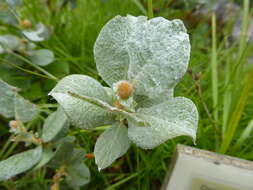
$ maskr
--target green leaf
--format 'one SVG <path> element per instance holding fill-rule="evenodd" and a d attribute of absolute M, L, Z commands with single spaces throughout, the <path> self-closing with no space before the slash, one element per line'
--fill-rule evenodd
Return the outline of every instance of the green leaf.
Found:
<path fill-rule="evenodd" d="M 38 50 L 34 50 L 29 58 L 31 59 L 32 63 L 37 64 L 35 65 L 45 66 L 49 64 L 54 61 L 54 56 L 53 52 L 47 49 L 40 49 Z"/>
<path fill-rule="evenodd" d="M 42 153 L 42 149 L 41 147 L 37 147 L 37 148 L 20 153 L 12 156 L 7 159 L 0 162 L 0 181 L 6 180 L 16 175 L 26 171 L 31 168 L 40 161 Z"/>
<path fill-rule="evenodd" d="M 2 46 L 0 44 L 0 54 L 4 53 L 4 50 Z"/>
<path fill-rule="evenodd" d="M 95 159 L 96 163 L 99 169 L 99 170 L 103 169 L 107 167 L 118 158 L 127 152 L 128 149 L 130 145 L 130 141 L 127 135 L 127 129 L 124 125 L 119 123 L 115 123 L 103 133 L 99 136 L 95 145 L 95 151 L 94 149 Z"/>
<path fill-rule="evenodd" d="M 47 71 L 51 73 L 51 72 L 54 73 L 55 76 L 59 78 L 62 78 L 68 75 L 69 75 L 70 71 L 70 66 L 68 62 L 64 62 L 61 60 L 54 60 L 54 62 L 53 62 L 47 66 Z"/>
<path fill-rule="evenodd" d="M 32 76 L 27 74 L 20 70 L 18 70 L 15 68 L 9 65 L 5 64 L 0 64 L 0 78 L 9 84 L 16 87 L 16 88 L 20 88 L 25 91 L 31 87 L 32 78 L 33 78 Z M 15 63 L 17 63 L 16 61 Z"/>
<path fill-rule="evenodd" d="M 182 21 L 178 20 L 169 21 L 161 17 L 154 18 L 149 20 L 145 17 L 141 16 L 140 17 L 128 16 L 126 17 L 116 16 L 105 25 L 101 31 L 96 41 L 94 48 L 94 55 L 98 71 L 101 77 L 111 86 L 115 83 L 121 80 L 127 80 L 134 84 L 135 90 L 134 95 L 143 95 L 154 99 L 159 94 L 163 94 L 173 88 L 183 76 L 187 69 L 190 53 L 190 45 L 188 35 Z"/>
<path fill-rule="evenodd" d="M 25 99 L 21 96 L 18 94 L 16 94 L 15 97 L 15 117 L 17 120 L 21 120 L 23 122 L 27 122 L 32 120 L 38 115 L 39 111 L 38 107 L 34 104 L 33 104 L 29 101 Z"/>
<path fill-rule="evenodd" d="M 26 63 L 18 57 L 14 56 L 11 54 L 6 54 L 4 58 L 6 62 L 12 63 L 19 66 L 22 66 Z"/>
<path fill-rule="evenodd" d="M 44 24 L 40 23 L 38 25 L 37 23 L 35 30 L 24 30 L 23 33 L 28 39 L 32 41 L 37 42 L 43 41 L 48 38 L 50 34 L 49 35 L 49 31 Z"/>
<path fill-rule="evenodd" d="M 57 148 L 63 144 L 64 143 L 74 143 L 75 139 L 75 137 L 73 136 L 67 136 L 65 137 L 60 139 L 53 143 L 54 147 Z"/>
<path fill-rule="evenodd" d="M 62 107 L 59 107 L 56 112 L 54 112 L 48 116 L 48 117 L 45 121 L 43 126 L 42 135 L 42 139 L 44 142 L 48 142 L 54 139 L 64 128 L 68 128 L 69 126 L 68 118 L 64 112 Z"/>
<path fill-rule="evenodd" d="M 2 80 L 0 78 L 0 110 L 0 114 L 7 118 L 14 117 L 15 113 L 14 112 L 14 99 L 16 92 L 17 94 L 18 89 L 8 84 Z"/>
<path fill-rule="evenodd" d="M 61 139 L 58 145 L 53 157 L 48 164 L 49 166 L 53 168 L 57 168 L 65 164 L 71 159 L 71 155 L 73 154 L 75 144 L 73 143 L 73 139 L 68 137 L 63 138 L 65 139 Z"/>
<path fill-rule="evenodd" d="M 77 188 L 86 184 L 90 181 L 90 174 L 89 170 L 85 164 L 83 163 L 84 159 L 85 152 L 83 149 L 79 148 L 75 148 L 71 156 L 71 158 L 68 162 L 66 169 L 67 174 L 66 180 L 70 187 Z"/>
<path fill-rule="evenodd" d="M 24 88 L 23 95 L 28 99 L 32 101 L 34 101 L 40 99 L 44 97 L 44 91 L 42 91 L 46 89 L 42 89 L 42 86 L 46 84 L 41 84 L 41 82 L 40 81 L 36 82 L 34 80 L 31 84 L 30 88 L 28 89 L 30 90 L 25 90 Z"/>
<path fill-rule="evenodd" d="M 192 137 L 195 141 L 197 128 L 198 118 L 198 112 L 193 102 L 187 98 L 181 97 L 177 97 L 169 100 L 160 104 L 153 106 L 149 108 L 142 108 L 138 110 L 136 116 L 143 120 L 143 125 L 138 124 L 134 121 L 128 118 L 128 136 L 130 140 L 138 146 L 145 149 L 151 149 L 161 144 L 169 139 L 179 136 L 184 135 Z"/>
<path fill-rule="evenodd" d="M 6 0 L 6 1 L 11 7 L 16 8 L 17 6 L 21 6 L 23 4 L 22 0 Z"/>
<path fill-rule="evenodd" d="M 70 124 L 68 120 L 68 124 L 63 126 L 63 127 L 59 132 L 57 135 L 57 136 L 54 137 L 53 142 L 57 141 L 67 136 L 69 130 Z"/>
<path fill-rule="evenodd" d="M 8 34 L 6 35 L 1 35 L 0 38 L 0 44 L 4 50 L 14 50 L 18 49 L 19 45 L 20 45 L 20 41 L 19 38 L 13 35 Z"/>
<path fill-rule="evenodd" d="M 39 111 L 38 107 L 36 105 L 25 99 L 17 93 L 18 89 L 12 86 L 11 86 L 0 79 L 0 95 L 1 93 L 0 100 L 0 114 L 8 118 L 16 116 L 16 119 L 20 120 L 24 122 L 30 121 L 36 117 Z"/>
<path fill-rule="evenodd" d="M 3 8 L 0 8 L 0 21 L 14 26 L 18 24 L 17 18 L 14 16 L 12 12 L 7 9 Z"/>
<path fill-rule="evenodd" d="M 43 148 L 42 157 L 40 161 L 34 168 L 34 170 L 38 169 L 44 166 L 52 159 L 55 154 L 52 150 L 47 148 Z"/>
<path fill-rule="evenodd" d="M 98 106 L 91 103 L 75 97 L 71 96 L 69 92 L 75 93 L 79 95 L 93 98 L 98 99 L 106 104 L 112 104 L 111 99 L 108 95 L 105 89 L 97 81 L 90 77 L 83 75 L 69 75 L 61 80 L 56 86 L 50 93 L 58 102 L 62 106 L 66 113 L 69 117 L 73 124 L 81 128 L 90 129 L 103 125 L 107 125 L 112 123 L 114 118 L 113 114 Z"/>
<path fill-rule="evenodd" d="M 73 153 L 71 156 L 71 159 L 69 161 L 70 165 L 72 163 L 78 162 L 80 162 L 84 161 L 85 156 L 84 158 L 85 154 L 86 156 L 86 151 L 82 148 L 74 148 Z"/>
<path fill-rule="evenodd" d="M 90 179 L 90 173 L 89 169 L 84 163 L 80 162 L 76 162 L 76 163 L 69 165 L 66 169 L 67 174 L 66 180 L 70 187 L 75 188 L 81 187 L 82 186 L 88 183 L 89 183 Z"/>

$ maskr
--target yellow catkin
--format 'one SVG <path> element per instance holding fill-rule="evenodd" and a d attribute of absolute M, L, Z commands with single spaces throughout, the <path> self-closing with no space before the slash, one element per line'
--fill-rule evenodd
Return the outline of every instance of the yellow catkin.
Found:
<path fill-rule="evenodd" d="M 134 89 L 133 85 L 127 81 L 120 81 L 117 85 L 117 94 L 121 99 L 125 99 L 129 98 L 132 94 Z"/>

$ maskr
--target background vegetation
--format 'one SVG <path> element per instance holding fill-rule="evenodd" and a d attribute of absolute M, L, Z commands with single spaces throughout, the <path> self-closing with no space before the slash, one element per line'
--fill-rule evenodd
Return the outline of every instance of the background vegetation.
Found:
<path fill-rule="evenodd" d="M 175 96 L 184 96 L 193 100 L 197 105 L 200 115 L 196 147 L 203 149 L 230 155 L 249 160 L 253 160 L 253 88 L 253 34 L 252 9 L 249 0 L 240 1 L 226 0 L 222 1 L 180 0 L 153 0 L 153 16 L 162 16 L 168 19 L 179 18 L 183 20 L 189 32 L 192 46 L 191 57 L 188 73 L 184 76 L 183 80 L 176 88 Z M 53 63 L 42 68 L 59 79 L 73 73 L 86 74 L 104 82 L 98 77 L 93 57 L 93 45 L 100 30 L 105 23 L 114 16 L 130 14 L 135 16 L 148 14 L 148 2 L 144 0 L 44 0 L 37 1 L 25 0 L 20 8 L 18 17 L 19 21 L 27 19 L 34 24 L 41 22 L 48 26 L 52 34 L 48 40 L 36 44 L 40 47 L 49 49 L 54 52 L 55 56 Z M 152 150 L 141 150 L 133 145 L 125 156 L 119 159 L 108 169 L 98 172 L 93 159 L 87 159 L 86 163 L 91 171 L 91 182 L 81 189 L 111 189 L 146 190 L 157 189 L 161 186 L 176 144 L 180 143 L 193 146 L 191 139 L 186 137 L 180 137 L 169 141 Z M 18 66 L 18 58 L 8 60 L 4 54 L 0 54 L 0 78 L 12 85 L 22 89 L 20 94 L 40 106 L 41 111 L 40 116 L 27 124 L 32 130 L 40 132 L 45 118 L 48 114 L 56 109 L 56 102 L 46 94 L 55 86 L 56 81 L 36 75 L 42 72 L 28 64 Z M 42 169 L 21 175 L 9 181 L 0 183 L 0 190 L 31 189 L 42 190 L 50 188 L 54 171 Z M 0 160 L 25 149 L 22 143 L 18 144 L 10 141 L 10 134 L 8 125 L 9 119 L 0 117 Z M 68 136 L 75 136 L 79 145 L 85 149 L 88 153 L 92 153 L 95 141 L 103 129 L 90 131 L 82 130 L 73 127 L 68 132 Z M 7 34 L 21 35 L 13 25 L 4 22 L 3 6 L 0 10 L 0 35 Z M 68 189 L 63 182 L 61 189 Z"/>

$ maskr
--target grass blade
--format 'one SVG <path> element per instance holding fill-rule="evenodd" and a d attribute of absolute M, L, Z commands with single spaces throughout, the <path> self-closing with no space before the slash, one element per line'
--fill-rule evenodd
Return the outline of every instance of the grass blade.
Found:
<path fill-rule="evenodd" d="M 237 141 L 234 147 L 234 148 L 238 148 L 239 147 L 244 143 L 247 138 L 249 138 L 253 130 L 253 118 L 246 127 L 242 133 L 240 137 Z"/>
<path fill-rule="evenodd" d="M 230 145 L 237 127 L 243 113 L 243 111 L 246 105 L 248 97 L 249 97 L 251 90 L 253 86 L 253 65 L 247 77 L 246 83 L 241 92 L 240 97 L 233 112 L 231 116 L 231 118 L 228 124 L 227 129 L 224 136 L 221 146 L 220 151 L 220 153 L 226 153 Z"/>
<path fill-rule="evenodd" d="M 154 17 L 153 10 L 153 5 L 152 0 L 148 0 L 148 18 L 150 19 Z"/>
<path fill-rule="evenodd" d="M 218 119 L 218 108 L 217 110 L 218 102 L 218 79 L 217 64 L 218 66 L 217 60 L 217 56 L 216 33 L 216 16 L 214 12 L 212 14 L 212 47 L 211 62 L 212 80 L 212 94 L 213 102 L 214 118 L 217 123 Z"/>
<path fill-rule="evenodd" d="M 142 14 L 147 15 L 148 15 L 147 11 L 140 2 L 139 0 L 132 0 L 132 1 L 138 8 L 142 13 Z"/>

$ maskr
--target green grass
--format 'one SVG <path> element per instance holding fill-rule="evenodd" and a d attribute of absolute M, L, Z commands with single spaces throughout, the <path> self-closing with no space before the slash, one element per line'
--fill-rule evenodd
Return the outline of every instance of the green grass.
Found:
<path fill-rule="evenodd" d="M 153 2 L 154 16 L 164 16 L 169 19 L 183 18 L 190 33 L 192 48 L 189 70 L 176 88 L 175 96 L 185 96 L 193 100 L 197 105 L 200 116 L 196 147 L 226 154 L 253 161 L 252 121 L 253 109 L 253 61 L 249 59 L 253 51 L 253 44 L 247 42 L 246 32 L 250 21 L 251 10 L 248 0 L 244 0 L 242 23 L 242 32 L 240 37 L 232 42 L 228 39 L 231 34 L 231 27 L 235 21 L 232 17 L 225 27 L 220 26 L 214 13 L 211 18 L 202 18 L 199 22 L 191 21 L 187 15 L 190 11 L 172 6 L 171 0 L 166 5 L 161 0 Z M 55 102 L 46 95 L 56 82 L 48 78 L 60 78 L 73 73 L 77 73 L 89 75 L 101 81 L 97 73 L 93 56 L 93 45 L 102 26 L 111 18 L 118 14 L 123 15 L 129 14 L 136 15 L 148 14 L 151 19 L 153 12 L 150 0 L 145 1 L 131 0 L 122 1 L 118 0 L 78 0 L 76 8 L 72 9 L 68 6 L 59 6 L 59 0 L 53 0 L 47 5 L 35 1 L 25 0 L 24 7 L 19 18 L 26 18 L 36 22 L 42 22 L 52 27 L 52 38 L 38 45 L 52 50 L 56 56 L 55 62 L 44 68 L 45 72 L 30 65 L 22 67 L 11 62 L 7 64 L 0 60 L 0 66 L 10 73 L 4 75 L 6 80 L 23 88 L 23 95 L 40 105 L 42 113 L 38 119 L 27 124 L 32 129 L 40 133 L 45 116 L 55 109 Z M 162 183 L 169 165 L 170 159 L 174 151 L 176 144 L 180 143 L 193 146 L 191 139 L 186 137 L 180 137 L 168 141 L 153 150 L 143 150 L 132 145 L 125 156 L 119 159 L 108 169 L 98 172 L 94 160 L 86 160 L 91 172 L 91 183 L 81 189 L 95 190 L 108 189 L 147 190 L 158 189 Z M 52 170 L 41 169 L 35 172 L 30 172 L 9 181 L 0 183 L 0 190 L 31 189 L 41 190 L 49 189 L 53 172 Z M 11 142 L 7 124 L 8 120 L 0 117 L 0 160 L 24 149 L 24 145 Z M 102 131 L 98 130 L 92 131 L 82 130 L 72 127 L 68 134 L 76 136 L 78 145 L 85 148 L 88 152 L 93 152 L 95 140 Z M 8 25 L 6 30 L 0 28 L 0 34 L 13 32 L 13 28 Z M 29 84 L 24 84 L 24 79 L 29 80 Z M 64 181 L 61 189 L 69 189 L 64 187 Z"/>

